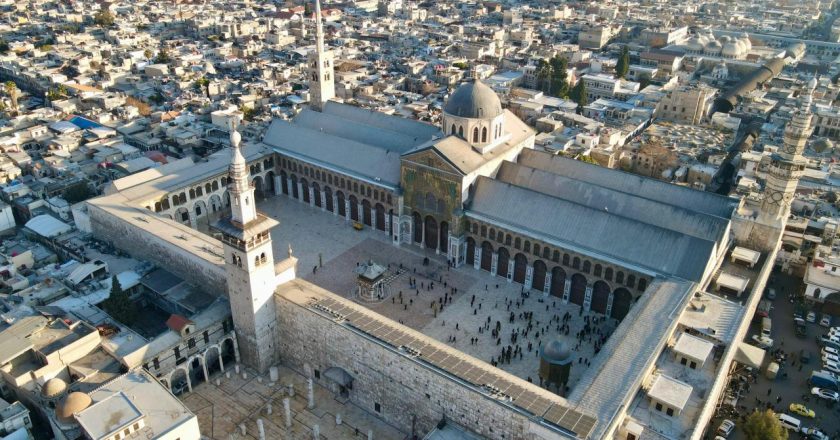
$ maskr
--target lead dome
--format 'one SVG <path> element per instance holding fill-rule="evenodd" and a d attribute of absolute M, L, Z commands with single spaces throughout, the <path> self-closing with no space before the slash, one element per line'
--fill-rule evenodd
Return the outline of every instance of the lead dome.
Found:
<path fill-rule="evenodd" d="M 479 80 L 475 79 L 464 83 L 458 87 L 445 104 L 444 111 L 453 116 L 468 118 L 492 118 L 502 114 L 502 106 L 498 97 L 494 91 Z"/>

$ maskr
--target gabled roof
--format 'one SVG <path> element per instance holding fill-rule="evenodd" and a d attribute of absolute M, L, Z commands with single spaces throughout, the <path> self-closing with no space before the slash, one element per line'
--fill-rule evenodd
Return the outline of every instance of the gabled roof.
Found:
<path fill-rule="evenodd" d="M 194 322 L 180 315 L 172 314 L 166 322 L 167 327 L 176 332 L 181 332 L 187 325 L 194 324 Z"/>

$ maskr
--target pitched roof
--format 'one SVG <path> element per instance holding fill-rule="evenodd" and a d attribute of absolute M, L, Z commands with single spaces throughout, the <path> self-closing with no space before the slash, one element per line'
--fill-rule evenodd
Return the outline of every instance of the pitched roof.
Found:
<path fill-rule="evenodd" d="M 194 324 L 194 322 L 180 315 L 172 314 L 166 322 L 167 327 L 168 327 L 172 330 L 177 332 L 181 332 L 187 325 Z"/>

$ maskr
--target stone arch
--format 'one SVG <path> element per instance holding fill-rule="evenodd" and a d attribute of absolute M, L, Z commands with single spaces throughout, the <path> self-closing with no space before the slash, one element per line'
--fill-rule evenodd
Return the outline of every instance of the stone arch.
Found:
<path fill-rule="evenodd" d="M 463 126 L 459 126 L 458 129 L 458 135 L 460 138 L 464 138 L 464 131 Z"/>
<path fill-rule="evenodd" d="M 196 384 L 202 381 L 208 381 L 209 379 L 203 354 L 196 354 L 188 359 L 187 363 L 190 373 L 191 378 L 191 382 Z"/>
<path fill-rule="evenodd" d="M 239 358 L 239 354 L 237 348 L 237 346 L 234 335 L 230 335 L 225 337 L 224 337 L 220 343 L 221 345 L 221 352 L 222 358 L 224 362 L 229 364 L 233 363 L 238 362 Z"/>
<path fill-rule="evenodd" d="M 336 197 L 337 207 L 336 211 L 340 217 L 346 217 L 346 202 L 344 193 L 341 191 L 336 191 Z"/>
<path fill-rule="evenodd" d="M 552 277 L 550 290 L 550 294 L 553 296 L 562 298 L 564 294 L 565 287 L 566 273 L 560 266 L 556 266 L 552 268 Z"/>
<path fill-rule="evenodd" d="M 174 218 L 177 222 L 187 225 L 190 225 L 190 214 L 189 210 L 185 207 L 181 206 L 175 211 Z"/>
<path fill-rule="evenodd" d="M 308 180 L 305 178 L 301 178 L 300 181 L 301 192 L 302 192 L 301 196 L 301 200 L 305 203 L 310 203 L 310 199 L 309 186 Z"/>
<path fill-rule="evenodd" d="M 620 321 L 626 316 L 630 309 L 632 304 L 632 296 L 629 290 L 623 287 L 620 287 L 613 292 L 613 301 L 611 311 L 611 317 Z"/>
<path fill-rule="evenodd" d="M 536 260 L 533 264 L 532 284 L 532 288 L 540 291 L 544 291 L 547 271 L 547 267 L 545 263 L 541 260 Z"/>
<path fill-rule="evenodd" d="M 258 201 L 265 197 L 264 190 L 264 180 L 261 176 L 257 176 L 252 179 L 251 185 L 255 190 L 255 197 Z"/>
<path fill-rule="evenodd" d="M 222 195 L 222 199 L 225 207 L 230 207 L 231 203 L 230 196 L 230 192 L 227 190 L 225 190 Z"/>
<path fill-rule="evenodd" d="M 197 218 L 205 217 L 208 213 L 207 204 L 202 200 L 197 200 L 193 205 L 193 212 Z"/>
<path fill-rule="evenodd" d="M 212 374 L 215 370 L 214 365 L 218 364 L 219 371 L 224 371 L 224 365 L 221 354 L 221 347 L 217 344 L 211 344 L 205 349 L 204 353 L 205 363 L 208 367 L 208 374 Z M 215 351 L 215 356 L 211 357 L 211 353 Z"/>
<path fill-rule="evenodd" d="M 484 270 L 489 272 L 492 268 L 492 260 L 493 248 L 489 241 L 485 241 L 482 243 L 481 254 L 481 262 L 480 267 Z"/>
<path fill-rule="evenodd" d="M 318 183 L 313 181 L 312 184 L 313 191 L 314 197 L 314 205 L 319 208 L 322 207 L 321 189 L 319 184 Z"/>
<path fill-rule="evenodd" d="M 223 206 L 221 198 L 218 194 L 212 194 L 209 199 L 210 209 L 212 213 L 220 212 L 223 208 Z"/>
<path fill-rule="evenodd" d="M 570 301 L 571 302 L 582 306 L 584 302 L 585 298 L 585 293 L 587 285 L 587 281 L 586 277 L 579 273 L 575 273 L 571 278 Z"/>
<path fill-rule="evenodd" d="M 285 170 L 281 170 L 280 174 L 281 184 L 281 188 L 282 194 L 287 195 L 289 195 L 289 190 L 287 178 L 288 178 L 287 174 Z"/>
<path fill-rule="evenodd" d="M 412 213 L 413 227 L 413 241 L 418 244 L 422 244 L 423 238 L 423 223 L 422 216 L 416 211 Z"/>
<path fill-rule="evenodd" d="M 371 203 L 366 199 L 362 199 L 362 221 L 365 225 L 369 226 L 373 226 L 372 216 L 372 212 Z"/>
<path fill-rule="evenodd" d="M 333 201 L 333 194 L 332 189 L 328 186 L 324 186 L 324 196 L 325 200 L 324 201 L 325 207 L 328 212 L 334 212 L 335 209 Z"/>
<path fill-rule="evenodd" d="M 447 221 L 441 221 L 439 227 L 439 248 L 442 254 L 448 254 L 448 244 L 449 226 Z"/>
<path fill-rule="evenodd" d="M 517 253 L 514 257 L 514 262 L 513 281 L 518 282 L 516 283 L 524 284 L 525 282 L 528 261 L 526 256 L 521 253 Z"/>
<path fill-rule="evenodd" d="M 357 197 L 353 194 L 349 195 L 350 213 L 350 219 L 358 222 L 360 217 L 359 214 L 359 206 Z"/>
<path fill-rule="evenodd" d="M 476 245 L 475 240 L 471 237 L 467 237 L 466 246 L 466 263 L 470 265 L 474 264 L 475 258 L 475 249 Z"/>
<path fill-rule="evenodd" d="M 275 190 L 275 171 L 268 171 L 265 175 L 265 185 L 264 189 L 267 195 L 273 195 Z"/>
<path fill-rule="evenodd" d="M 300 192 L 298 186 L 298 180 L 296 175 L 292 173 L 291 178 L 291 186 L 292 184 L 291 193 L 292 197 L 296 199 L 300 199 Z"/>
<path fill-rule="evenodd" d="M 192 386 L 189 373 L 187 369 L 183 365 L 179 365 L 172 370 L 168 375 L 168 379 L 170 386 L 170 391 L 174 393 L 174 388 L 179 385 L 184 381 L 186 382 L 188 391 L 192 392 Z M 178 381 L 182 377 L 184 378 Z"/>
<path fill-rule="evenodd" d="M 498 276 L 507 278 L 508 274 L 509 276 L 508 270 L 510 255 L 509 251 L 504 247 L 500 247 L 497 252 L 497 274 Z"/>
<path fill-rule="evenodd" d="M 593 286 L 590 310 L 598 313 L 605 314 L 607 313 L 607 308 L 610 292 L 610 286 L 605 282 L 600 280 L 595 282 Z"/>
<path fill-rule="evenodd" d="M 436 249 L 438 242 L 438 224 L 434 217 L 430 216 L 426 216 L 424 220 L 425 247 L 429 249 Z"/>
<path fill-rule="evenodd" d="M 385 231 L 385 211 L 384 207 L 381 203 L 377 203 L 374 208 L 375 208 L 375 228 L 381 231 Z"/>

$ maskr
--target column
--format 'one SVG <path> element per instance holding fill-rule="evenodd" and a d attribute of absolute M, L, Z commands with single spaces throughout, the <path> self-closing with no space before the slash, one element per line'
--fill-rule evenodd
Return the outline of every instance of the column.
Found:
<path fill-rule="evenodd" d="M 593 288 L 591 284 L 588 283 L 585 290 L 585 295 L 583 307 L 584 311 L 588 312 L 590 310 L 592 297 L 592 292 Z"/>
<path fill-rule="evenodd" d="M 563 300 L 564 304 L 568 304 L 570 293 L 571 284 L 571 280 L 570 278 L 566 278 L 564 282 Z"/>
<path fill-rule="evenodd" d="M 482 252 L 482 248 L 481 247 L 477 247 L 475 248 L 473 265 L 476 270 L 480 269 L 480 265 Z"/>
<path fill-rule="evenodd" d="M 273 179 L 274 179 L 274 195 L 278 195 L 282 194 L 282 177 L 280 176 L 275 175 Z"/>
<path fill-rule="evenodd" d="M 542 290 L 544 294 L 544 296 L 548 296 L 550 293 L 551 284 L 552 280 L 552 273 L 549 271 L 547 271 L 545 281 L 545 283 Z"/>
<path fill-rule="evenodd" d="M 334 192 L 332 196 L 333 202 L 332 204 L 333 208 L 333 214 L 337 216 L 338 214 L 339 209 L 338 208 L 338 198 L 336 194 Z"/>
<path fill-rule="evenodd" d="M 314 207 L 315 206 L 315 202 L 314 195 L 315 197 L 314 187 L 310 186 L 308 187 L 309 197 L 309 203 L 311 207 Z"/>
<path fill-rule="evenodd" d="M 526 290 L 530 290 L 532 288 L 533 274 L 533 267 L 530 263 L 526 267 L 526 271 L 524 283 L 524 286 Z"/>
<path fill-rule="evenodd" d="M 287 181 L 288 197 L 293 198 L 294 198 L 293 187 L 293 183 L 291 178 L 289 177 L 286 178 Z"/>
<path fill-rule="evenodd" d="M 515 266 L 514 262 L 514 258 L 509 258 L 508 261 L 508 269 L 506 278 L 508 283 L 511 283 L 513 279 L 514 266 Z"/>
<path fill-rule="evenodd" d="M 301 182 L 298 182 L 297 185 L 299 199 L 302 203 L 303 199 L 303 188 Z"/>
<path fill-rule="evenodd" d="M 290 406 L 290 399 L 287 397 L 283 399 L 284 415 L 285 426 L 286 428 L 290 428 L 292 424 Z"/>
<path fill-rule="evenodd" d="M 312 378 L 309 378 L 307 382 L 307 408 L 309 409 L 313 409 L 315 405 L 314 394 L 314 383 Z"/>
<path fill-rule="evenodd" d="M 420 247 L 423 248 L 425 247 L 425 222 L 421 221 L 420 225 L 421 231 L 421 238 Z"/>
<path fill-rule="evenodd" d="M 491 266 L 491 270 L 490 272 L 492 276 L 496 276 L 497 275 L 498 263 L 498 251 L 496 250 L 495 249 L 492 255 Z"/>
<path fill-rule="evenodd" d="M 350 201 L 348 197 L 345 200 L 345 220 L 350 222 L 351 218 Z"/>
<path fill-rule="evenodd" d="M 449 232 L 447 241 L 448 243 L 448 258 L 456 268 L 460 266 L 461 252 L 461 242 L 458 238 L 454 237 Z"/>
<path fill-rule="evenodd" d="M 357 210 L 358 214 L 358 222 L 364 224 L 364 212 L 363 205 L 360 201 L 358 204 Z"/>
<path fill-rule="evenodd" d="M 188 213 L 189 219 L 189 224 L 191 228 L 196 229 L 197 227 L 197 220 L 196 218 L 194 209 L 189 209 Z"/>
<path fill-rule="evenodd" d="M 608 301 L 605 313 L 606 316 L 611 316 L 611 311 L 613 303 L 614 297 L 613 292 L 610 292 L 609 296 L 608 297 Z"/>
<path fill-rule="evenodd" d="M 190 375 L 188 370 L 184 370 L 186 371 L 186 375 L 185 373 L 188 388 L 189 392 L 191 392 L 193 391 L 191 383 Z"/>
<path fill-rule="evenodd" d="M 391 217 L 390 213 L 386 212 L 384 216 L 384 225 L 385 233 L 391 235 L 393 240 L 394 233 L 393 235 L 390 229 L 391 221 Z"/>
<path fill-rule="evenodd" d="M 319 195 L 319 196 L 321 203 L 321 209 L 322 211 L 326 211 L 327 207 L 327 198 L 326 191 L 321 191 Z"/>

